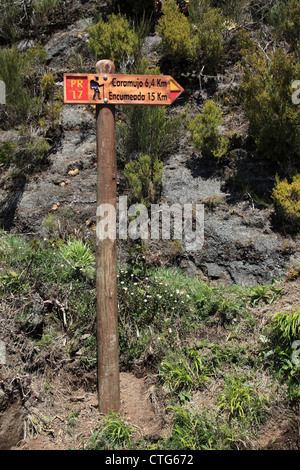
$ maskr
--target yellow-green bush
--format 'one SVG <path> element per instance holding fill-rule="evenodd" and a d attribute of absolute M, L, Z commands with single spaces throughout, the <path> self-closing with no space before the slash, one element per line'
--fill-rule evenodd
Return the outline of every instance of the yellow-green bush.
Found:
<path fill-rule="evenodd" d="M 9 43 L 14 43 L 18 38 L 20 34 L 19 21 L 20 23 L 20 8 L 18 4 L 13 0 L 6 0 L 1 2 L 0 9 L 0 37 Z"/>
<path fill-rule="evenodd" d="M 0 163 L 2 164 L 6 164 L 10 163 L 13 157 L 15 151 L 16 145 L 13 143 L 8 141 L 0 144 Z"/>
<path fill-rule="evenodd" d="M 224 20 L 219 9 L 211 8 L 206 12 L 205 12 L 196 25 L 197 31 L 195 40 L 197 45 L 197 50 L 199 50 L 202 56 L 207 72 L 211 73 L 215 73 L 219 66 L 224 56 L 223 33 L 225 30 L 225 25 Z"/>
<path fill-rule="evenodd" d="M 119 161 L 127 162 L 132 155 L 139 153 L 151 155 L 152 158 L 157 157 L 161 159 L 166 154 L 177 144 L 178 140 L 182 134 L 183 126 L 185 119 L 185 112 L 174 115 L 170 115 L 167 111 L 166 106 L 140 106 L 122 106 L 122 118 L 117 123 L 116 132 L 117 130 L 118 157 Z M 149 62 L 145 57 L 136 62 L 133 73 L 148 75 L 157 75 L 161 74 L 160 67 L 149 68 Z"/>
<path fill-rule="evenodd" d="M 293 178 L 290 184 L 287 179 L 280 180 L 277 176 L 276 179 L 276 184 L 273 191 L 273 197 L 275 204 L 277 214 L 282 218 L 282 220 L 286 226 L 292 229 L 296 229 L 296 230 L 300 228 L 300 174 L 296 174 Z"/>
<path fill-rule="evenodd" d="M 157 158 L 152 158 L 148 155 L 140 154 L 138 160 L 129 162 L 125 167 L 124 171 L 124 175 L 128 182 L 131 190 L 132 201 L 135 202 L 147 205 L 156 202 L 162 180 L 163 163 Z"/>
<path fill-rule="evenodd" d="M 280 38 L 285 38 L 289 43 L 295 51 L 300 45 L 300 4 L 299 0 L 289 0 L 287 1 L 278 1 L 272 10 L 271 9 L 270 18 L 271 24 L 273 25 L 276 35 Z"/>
<path fill-rule="evenodd" d="M 196 148 L 201 151 L 204 156 L 210 156 L 212 155 L 217 158 L 221 157 L 227 152 L 228 144 L 228 139 L 220 135 L 219 126 L 223 123 L 222 113 L 218 106 L 211 100 L 208 100 L 204 106 L 202 112 L 193 119 L 189 121 L 188 128 L 192 133 L 192 140 Z"/>
<path fill-rule="evenodd" d="M 166 0 L 163 5 L 162 10 L 163 14 L 159 20 L 156 29 L 158 33 L 162 38 L 161 48 L 164 54 L 174 56 L 174 59 L 189 58 L 196 56 L 196 46 L 193 37 L 191 25 L 188 19 L 185 15 L 181 14 L 174 0 Z"/>
<path fill-rule="evenodd" d="M 49 154 L 50 150 L 50 146 L 47 140 L 42 137 L 38 137 L 20 136 L 17 142 L 6 142 L 0 143 L 0 163 L 5 164 L 13 164 L 20 167 L 30 164 L 37 164 L 41 163 L 46 160 Z"/>
<path fill-rule="evenodd" d="M 97 59 L 107 59 L 111 60 L 115 63 L 116 67 L 120 65 L 126 56 L 134 56 L 137 52 L 139 44 L 139 39 L 138 35 L 134 30 L 125 16 L 120 14 L 113 14 L 108 16 L 107 23 L 102 19 L 95 25 L 88 29 L 89 37 L 88 48 L 91 54 Z"/>
<path fill-rule="evenodd" d="M 299 158 L 300 138 L 300 107 L 293 104 L 291 99 L 293 91 L 292 86 L 293 81 L 299 78 L 300 64 L 281 48 L 266 54 L 255 43 L 244 30 L 238 32 L 238 39 L 241 45 L 242 63 L 244 67 L 244 74 L 240 90 L 240 94 L 243 106 L 250 123 L 250 133 L 254 139 L 257 149 L 267 158 L 277 162 L 285 168 L 295 165 Z"/>
<path fill-rule="evenodd" d="M 219 9 L 211 8 L 207 5 L 200 8 L 201 14 L 194 4 L 190 18 L 183 15 L 176 4 L 173 0 L 166 0 L 162 9 L 163 14 L 159 20 L 156 29 L 158 33 L 162 38 L 161 48 L 164 54 L 170 57 L 175 61 L 181 59 L 199 59 L 205 65 L 207 73 L 214 73 L 218 67 L 224 54 L 223 41 L 222 35 L 225 29 L 223 16 L 221 14 Z"/>
<path fill-rule="evenodd" d="M 21 52 L 15 47 L 0 49 L 0 79 L 4 81 L 6 85 L 6 109 L 8 112 L 6 124 L 14 124 L 23 123 L 32 119 L 39 113 L 39 108 L 43 105 L 37 93 L 38 85 L 40 78 L 44 71 L 47 55 L 45 48 L 39 45 L 29 49 L 25 52 Z"/>

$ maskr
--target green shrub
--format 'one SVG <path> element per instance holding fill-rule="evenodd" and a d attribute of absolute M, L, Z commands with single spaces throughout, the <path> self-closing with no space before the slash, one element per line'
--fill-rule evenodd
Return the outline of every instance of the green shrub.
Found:
<path fill-rule="evenodd" d="M 0 163 L 7 164 L 11 162 L 13 158 L 14 153 L 15 153 L 16 146 L 14 143 L 7 141 L 9 142 L 5 142 L 0 145 Z"/>
<path fill-rule="evenodd" d="M 187 17 L 180 12 L 176 4 L 173 0 L 166 0 L 162 9 L 163 15 L 159 20 L 156 29 L 159 35 L 162 37 L 161 48 L 165 56 L 169 57 L 174 62 L 181 60 L 198 60 L 201 56 L 201 62 L 205 65 L 207 73 L 214 73 L 218 68 L 224 55 L 223 40 L 222 34 L 225 30 L 224 19 L 218 9 L 209 7 L 205 1 L 205 5 L 192 5 L 190 17 Z"/>
<path fill-rule="evenodd" d="M 162 10 L 163 14 L 159 20 L 156 29 L 158 33 L 162 38 L 161 47 L 164 54 L 168 56 L 173 56 L 173 60 L 175 61 L 182 58 L 185 59 L 195 57 L 196 52 L 195 43 L 193 37 L 191 25 L 188 19 L 185 15 L 181 14 L 176 4 L 173 0 L 166 0 L 163 5 Z"/>
<path fill-rule="evenodd" d="M 15 0 L 6 0 L 3 2 L 1 2 L 0 9 L 0 37 L 4 39 L 8 43 L 12 44 L 17 40 L 20 35 L 20 29 L 19 25 L 20 21 L 20 7 Z"/>
<path fill-rule="evenodd" d="M 168 116 L 165 106 L 128 106 L 123 111 L 123 121 L 118 124 L 117 129 L 117 133 L 120 147 L 119 152 L 119 157 L 126 161 L 132 153 L 145 153 L 155 157 L 161 158 L 174 148 L 182 132 L 182 125 L 186 114 L 182 113 L 175 116 Z"/>
<path fill-rule="evenodd" d="M 273 367 L 279 378 L 287 383 L 289 395 L 290 399 L 299 398 L 300 396 L 299 390 L 300 376 L 300 363 L 296 349 L 299 345 L 300 331 L 300 311 L 296 311 L 294 312 L 279 312 L 271 316 L 271 321 L 266 331 L 267 333 L 267 338 L 265 346 L 265 360 Z M 294 353 L 296 353 L 296 357 L 294 359 Z"/>
<path fill-rule="evenodd" d="M 30 18 L 31 23 L 36 33 L 49 30 L 49 25 L 56 24 L 56 25 L 60 22 L 65 22 L 65 18 L 64 13 L 66 8 L 66 4 L 64 0 L 33 0 Z"/>
<path fill-rule="evenodd" d="M 18 167 L 21 168 L 27 165 L 38 164 L 45 161 L 49 154 L 50 150 L 50 146 L 48 142 L 45 138 L 35 137 L 22 136 L 18 141 L 14 143 L 8 142 L 4 142 L 0 147 L 0 162 L 6 164 L 14 164 Z"/>
<path fill-rule="evenodd" d="M 300 4 L 298 0 L 289 0 L 287 1 L 278 1 L 270 13 L 270 21 L 274 28 L 276 36 L 279 38 L 284 38 L 288 41 L 291 46 L 293 50 L 297 50 L 300 44 L 299 40 L 300 36 Z"/>
<path fill-rule="evenodd" d="M 57 127 L 62 110 L 63 106 L 63 97 L 61 92 L 56 90 L 55 83 L 54 75 L 50 72 L 49 74 L 44 74 L 44 75 L 40 83 L 41 97 L 43 100 L 43 106 L 41 106 L 39 119 L 38 123 L 40 127 L 47 127 L 53 128 Z"/>
<path fill-rule="evenodd" d="M 50 150 L 50 145 L 46 139 L 44 138 L 36 138 L 34 139 L 30 139 L 25 145 L 24 154 L 25 152 L 25 158 L 30 161 L 36 161 L 36 162 L 44 160 L 48 157 Z"/>
<path fill-rule="evenodd" d="M 212 0 L 190 0 L 188 9 L 189 11 L 189 17 L 192 22 L 192 23 L 196 24 L 200 22 L 203 16 L 212 6 Z"/>
<path fill-rule="evenodd" d="M 141 153 L 150 155 L 154 157 L 162 158 L 166 154 L 173 149 L 181 135 L 185 118 L 185 112 L 179 113 L 176 116 L 168 114 L 165 106 L 122 106 L 122 118 L 117 123 L 116 130 L 117 134 L 118 156 L 119 160 L 126 162 L 131 155 L 135 153 Z M 133 73 L 147 75 L 160 75 L 160 67 L 150 69 L 147 59 L 143 58 L 138 60 L 134 67 Z"/>
<path fill-rule="evenodd" d="M 246 19 L 249 8 L 249 7 L 251 0 L 223 0 L 222 4 L 217 6 L 221 9 L 223 14 L 232 20 L 240 24 Z"/>
<path fill-rule="evenodd" d="M 43 16 L 46 16 L 56 11 L 57 8 L 61 5 L 62 1 L 63 0 L 34 0 L 33 5 L 33 9 L 35 13 L 35 14 L 39 14 Z"/>
<path fill-rule="evenodd" d="M 55 83 L 54 77 L 52 73 L 51 72 L 48 74 L 44 74 L 44 75 L 41 81 L 40 86 L 41 89 L 45 94 L 47 98 L 52 97 L 54 93 Z"/>
<path fill-rule="evenodd" d="M 194 40 L 195 40 L 197 46 L 197 50 L 201 53 L 203 62 L 204 62 L 206 72 L 211 73 L 216 73 L 224 57 L 225 53 L 223 43 L 223 33 L 225 29 L 224 19 L 218 9 L 211 8 L 206 11 L 196 25 L 197 33 Z"/>
<path fill-rule="evenodd" d="M 95 25 L 88 29 L 89 37 L 88 48 L 91 54 L 97 59 L 108 59 L 113 61 L 116 67 L 120 66 L 124 58 L 131 56 L 135 56 L 138 50 L 139 40 L 137 33 L 132 28 L 127 18 L 119 13 L 118 15 L 113 14 L 108 16 L 107 23 L 102 19 Z"/>
<path fill-rule="evenodd" d="M 39 88 L 38 83 L 46 62 L 47 54 L 44 47 L 39 45 L 28 49 L 25 53 L 20 51 L 14 47 L 0 50 L 0 79 L 4 81 L 6 85 L 6 107 L 9 112 L 8 119 L 12 125 L 20 122 L 29 121 L 38 115 L 43 105 L 37 91 Z"/>
<path fill-rule="evenodd" d="M 13 47 L 14 48 L 0 50 L 0 79 L 4 81 L 6 85 L 6 101 L 7 107 L 17 110 L 23 116 L 31 107 L 30 95 L 26 89 L 24 81 L 24 68 L 26 68 L 26 62 L 25 55 L 23 54 Z"/>
<path fill-rule="evenodd" d="M 238 36 L 242 48 L 241 52 L 243 60 L 244 74 L 240 91 L 243 106 L 250 123 L 250 133 L 253 137 L 257 148 L 266 158 L 279 163 L 285 171 L 289 171 L 299 158 L 300 138 L 300 107 L 293 104 L 291 99 L 292 93 L 292 82 L 297 79 L 299 71 L 299 64 L 280 47 L 268 56 L 258 47 L 245 31 L 239 31 Z"/>
<path fill-rule="evenodd" d="M 162 180 L 162 174 L 163 164 L 157 157 L 153 159 L 148 155 L 140 154 L 138 160 L 129 162 L 125 167 L 124 171 L 124 175 L 128 182 L 130 187 L 132 197 L 135 202 L 146 204 L 150 204 L 156 202 L 159 193 Z"/>
<path fill-rule="evenodd" d="M 276 184 L 273 191 L 273 198 L 275 203 L 276 211 L 278 215 L 281 219 L 286 227 L 296 230 L 300 228 L 300 174 L 296 174 L 293 178 L 290 184 L 287 179 L 280 180 L 278 176 L 276 178 Z"/>
<path fill-rule="evenodd" d="M 208 100 L 204 106 L 201 114 L 199 114 L 193 119 L 189 121 L 188 128 L 192 133 L 192 140 L 196 148 L 202 152 L 204 156 L 210 156 L 212 155 L 217 158 L 221 157 L 226 153 L 228 146 L 228 139 L 220 135 L 219 126 L 223 123 L 222 113 L 218 106 L 211 100 Z"/>

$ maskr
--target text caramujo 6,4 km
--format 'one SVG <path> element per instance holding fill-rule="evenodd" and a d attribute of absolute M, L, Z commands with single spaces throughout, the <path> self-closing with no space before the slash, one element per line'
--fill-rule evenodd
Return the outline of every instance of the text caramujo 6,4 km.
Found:
<path fill-rule="evenodd" d="M 118 75 L 114 74 L 106 75 L 84 74 L 64 74 L 64 102 L 67 104 L 95 104 L 128 105 L 171 105 L 179 95 L 183 92 L 183 88 L 170 76 L 160 75 Z"/>

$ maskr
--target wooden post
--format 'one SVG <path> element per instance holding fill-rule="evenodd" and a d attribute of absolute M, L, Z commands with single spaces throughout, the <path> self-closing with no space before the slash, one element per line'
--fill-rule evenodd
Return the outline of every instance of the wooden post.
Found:
<path fill-rule="evenodd" d="M 116 239 L 106 238 L 102 240 L 97 234 L 96 257 L 97 310 L 97 362 L 99 411 L 106 414 L 112 411 L 119 411 L 120 405 L 119 359 L 118 326 L 117 309 L 117 271 L 116 248 Z M 103 204 L 112 204 L 116 209 L 116 176 L 115 123 L 115 106 L 103 104 L 96 104 L 96 131 L 97 153 L 97 208 Z M 101 60 L 96 65 L 96 74 L 111 74 L 115 73 L 114 63 L 108 60 Z"/>

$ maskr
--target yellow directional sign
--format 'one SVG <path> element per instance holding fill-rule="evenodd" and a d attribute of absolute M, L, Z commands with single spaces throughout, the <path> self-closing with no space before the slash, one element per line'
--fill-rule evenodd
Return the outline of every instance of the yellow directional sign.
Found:
<path fill-rule="evenodd" d="M 184 90 L 172 77 L 163 75 L 122 75 L 110 74 L 106 75 L 88 74 L 64 74 L 64 103 L 69 104 L 95 104 L 128 105 L 169 105 L 173 103 Z"/>

